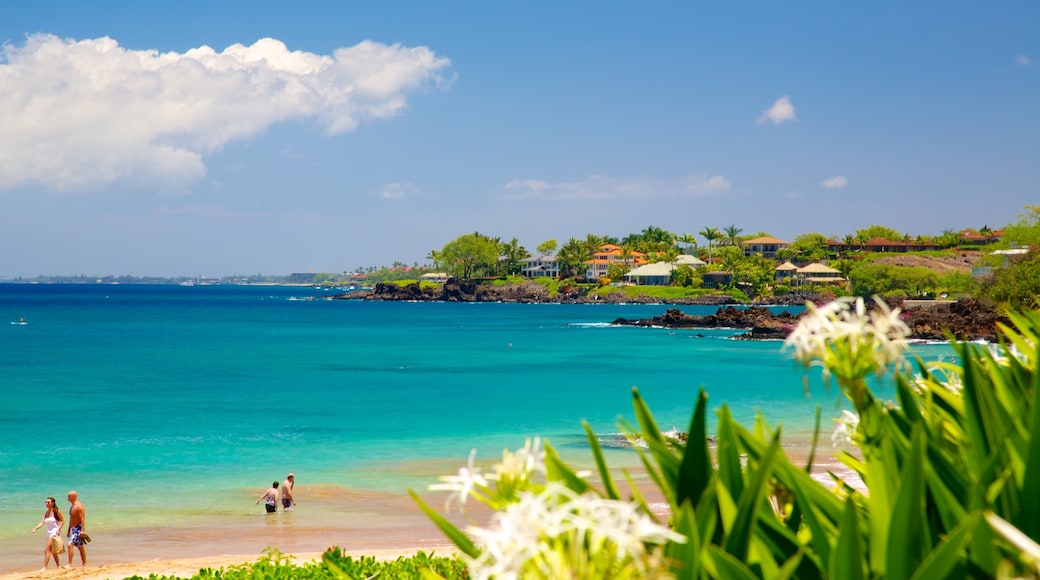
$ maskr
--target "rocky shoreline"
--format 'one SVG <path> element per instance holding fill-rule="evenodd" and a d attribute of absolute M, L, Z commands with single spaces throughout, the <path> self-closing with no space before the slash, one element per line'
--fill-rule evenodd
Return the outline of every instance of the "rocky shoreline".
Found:
<path fill-rule="evenodd" d="M 688 315 L 675 308 L 667 309 L 663 315 L 645 319 L 616 319 L 614 325 L 674 328 L 740 328 L 749 330 L 737 338 L 749 340 L 784 339 L 791 332 L 801 316 L 785 312 L 775 314 L 766 308 L 755 305 L 736 307 L 740 302 L 727 295 L 717 295 L 665 300 L 643 296 L 631 297 L 618 292 L 603 297 L 586 295 L 581 289 L 565 289 L 552 297 L 543 285 L 530 283 L 500 286 L 450 281 L 436 288 L 417 284 L 403 285 L 379 283 L 371 290 L 356 291 L 332 297 L 339 299 L 386 301 L 415 301 L 595 304 L 652 304 L 721 306 L 716 313 L 702 316 Z M 903 308 L 902 318 L 912 330 L 911 338 L 923 340 L 945 340 L 948 332 L 959 340 L 979 340 L 996 341 L 998 321 L 1008 322 L 990 306 L 974 299 L 963 299 L 956 301 L 915 301 L 889 300 L 889 306 Z M 796 294 L 769 301 L 769 305 L 801 305 L 808 301 L 822 303 L 820 296 L 808 294 Z"/>
<path fill-rule="evenodd" d="M 399 285 L 388 283 L 379 283 L 371 290 L 356 291 L 332 297 L 338 299 L 393 301 L 485 302 L 593 304 L 611 304 L 632 303 L 639 304 L 720 305 L 739 304 L 739 301 L 727 295 L 716 295 L 664 300 L 642 296 L 630 297 L 618 292 L 603 297 L 587 295 L 581 288 L 563 289 L 555 296 L 550 296 L 545 286 L 535 283 L 528 283 L 500 286 L 450 281 L 437 288 L 422 287 L 418 284 Z"/>
<path fill-rule="evenodd" d="M 920 340 L 945 340 L 948 333 L 958 340 L 984 340 L 992 342 L 997 341 L 997 322 L 1009 323 L 1006 319 L 998 315 L 995 309 L 975 299 L 963 299 L 956 301 L 920 304 L 913 301 L 891 301 L 888 306 L 904 308 L 901 317 L 911 330 L 910 338 Z M 646 319 L 616 319 L 612 324 L 618 325 L 675 328 L 748 328 L 747 332 L 736 338 L 747 340 L 785 339 L 795 327 L 802 314 L 794 315 L 789 312 L 774 313 L 763 307 L 736 308 L 728 306 L 718 310 L 715 314 L 701 316 L 684 314 L 679 309 L 668 309 L 664 315 Z"/>

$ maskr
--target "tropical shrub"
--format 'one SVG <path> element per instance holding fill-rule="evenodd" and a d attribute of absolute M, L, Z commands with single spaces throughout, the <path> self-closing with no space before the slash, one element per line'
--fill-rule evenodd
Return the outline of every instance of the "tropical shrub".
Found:
<path fill-rule="evenodd" d="M 685 440 L 664 435 L 637 391 L 632 399 L 639 428 L 623 425 L 646 471 L 670 507 L 665 521 L 656 516 L 626 470 L 627 490 L 613 480 L 595 434 L 584 425 L 600 481 L 596 484 L 566 464 L 549 444 L 532 443 L 504 458 L 486 477 L 472 462 L 433 488 L 451 491 L 459 507 L 470 497 L 497 510 L 489 526 L 459 529 L 413 494 L 422 509 L 461 550 L 473 578 L 821 578 L 900 578 L 1037 577 L 1040 571 L 1040 442 L 1031 438 L 1033 425 L 1040 424 L 1040 313 L 1011 314 L 999 345 L 953 344 L 958 362 L 915 363 L 916 372 L 904 358 L 908 331 L 898 314 L 880 303 L 868 312 L 862 300 L 838 300 L 819 308 L 812 306 L 786 344 L 806 367 L 820 367 L 853 406 L 838 430 L 857 451 L 837 454 L 863 480 L 864 492 L 832 475 L 835 485 L 825 486 L 810 475 L 816 445 L 805 466 L 794 464 L 781 447 L 781 429 L 772 429 L 761 415 L 750 429 L 736 422 L 725 404 L 719 409 L 716 437 L 707 434 L 707 395 L 701 389 Z M 896 401 L 880 400 L 869 387 L 868 377 L 893 373 Z"/>
<path fill-rule="evenodd" d="M 469 579 L 465 563 L 457 557 L 440 557 L 420 551 L 414 556 L 381 561 L 369 556 L 356 558 L 343 554 L 339 548 L 332 548 L 323 554 L 321 561 L 296 564 L 289 557 L 274 549 L 269 548 L 263 557 L 252 563 L 218 569 L 202 568 L 189 580 L 255 580 L 259 578 L 270 580 L 330 580 L 384 578 L 418 578 L 430 573 L 449 579 Z M 180 580 L 180 577 L 151 574 L 147 580 Z M 133 576 L 127 580 L 145 580 L 139 576 Z"/>

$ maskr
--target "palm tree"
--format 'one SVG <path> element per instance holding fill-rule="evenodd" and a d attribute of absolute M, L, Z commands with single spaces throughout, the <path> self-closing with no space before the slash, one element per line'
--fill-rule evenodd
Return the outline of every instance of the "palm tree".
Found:
<path fill-rule="evenodd" d="M 739 234 L 743 231 L 742 228 L 739 228 L 734 225 L 731 225 L 723 229 L 725 236 L 725 240 L 729 245 L 738 246 L 739 244 Z"/>
<path fill-rule="evenodd" d="M 707 226 L 698 234 L 708 240 L 708 245 L 709 263 L 712 259 L 712 244 L 714 240 L 719 239 L 722 235 L 717 228 Z"/>
<path fill-rule="evenodd" d="M 683 233 L 681 236 L 677 237 L 676 242 L 679 243 L 687 244 L 687 249 L 690 247 L 697 247 L 697 242 L 695 234 Z"/>

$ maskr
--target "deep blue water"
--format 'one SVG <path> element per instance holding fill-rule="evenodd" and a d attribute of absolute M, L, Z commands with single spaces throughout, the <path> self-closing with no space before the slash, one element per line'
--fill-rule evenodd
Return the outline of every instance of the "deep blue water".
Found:
<path fill-rule="evenodd" d="M 758 409 L 793 433 L 811 428 L 813 409 L 822 405 L 826 432 L 837 412 L 834 393 L 825 393 L 814 376 L 815 398 L 806 400 L 801 371 L 776 342 L 732 341 L 733 330 L 671 330 L 608 326 L 617 317 L 640 318 L 664 313 L 665 305 L 544 305 L 370 302 L 308 299 L 328 293 L 303 287 L 31 285 L 0 284 L 0 472 L 6 485 L 0 497 L 0 514 L 36 523 L 41 498 L 77 488 L 114 519 L 121 509 L 160 514 L 175 505 L 205 509 L 294 470 L 305 482 L 400 492 L 430 476 L 414 466 L 451 458 L 461 465 L 472 448 L 489 461 L 535 434 L 549 439 L 566 454 L 586 457 L 581 420 L 605 435 L 618 432 L 619 416 L 631 421 L 631 389 L 638 386 L 663 427 L 686 427 L 699 386 L 707 387 L 714 408 L 726 401 L 740 421 L 750 422 Z M 690 314 L 714 312 L 714 307 L 683 307 Z M 27 325 L 8 324 L 23 316 Z"/>

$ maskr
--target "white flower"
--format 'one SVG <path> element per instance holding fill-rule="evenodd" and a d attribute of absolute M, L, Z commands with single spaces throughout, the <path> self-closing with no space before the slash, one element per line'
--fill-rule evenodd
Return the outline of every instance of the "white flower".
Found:
<path fill-rule="evenodd" d="M 834 374 L 840 381 L 861 379 L 871 373 L 879 373 L 890 366 L 903 364 L 903 354 L 908 347 L 906 338 L 911 331 L 899 317 L 899 310 L 890 310 L 884 302 L 877 300 L 877 307 L 867 314 L 862 298 L 840 298 L 818 308 L 809 302 L 806 314 L 785 341 L 785 349 L 794 348 L 794 357 L 807 366 L 822 366 L 826 377 Z"/>
<path fill-rule="evenodd" d="M 482 476 L 479 469 L 474 464 L 476 449 L 472 449 L 470 454 L 467 465 L 459 469 L 457 475 L 441 476 L 437 479 L 445 483 L 429 485 L 429 489 L 436 491 L 449 491 L 453 492 L 446 500 L 445 505 L 448 510 L 453 500 L 457 500 L 461 511 L 464 507 L 466 500 L 477 486 L 486 489 L 488 485 L 486 479 Z"/>
<path fill-rule="evenodd" d="M 517 502 L 494 514 L 490 529 L 471 527 L 468 531 L 484 546 L 480 557 L 468 560 L 470 573 L 474 579 L 509 579 L 533 577 L 560 577 L 561 572 L 583 577 L 609 577 L 620 570 L 643 577 L 666 576 L 667 572 L 657 550 L 651 546 L 661 546 L 670 541 L 684 543 L 685 537 L 656 523 L 635 504 L 623 501 L 606 499 L 593 494 L 578 494 L 557 483 L 551 483 L 540 493 L 523 492 Z"/>
<path fill-rule="evenodd" d="M 836 420 L 835 428 L 832 434 L 832 446 L 843 448 L 849 445 L 853 445 L 852 438 L 858 427 L 859 421 L 859 417 L 856 413 L 846 410 L 842 410 L 842 417 Z"/>

